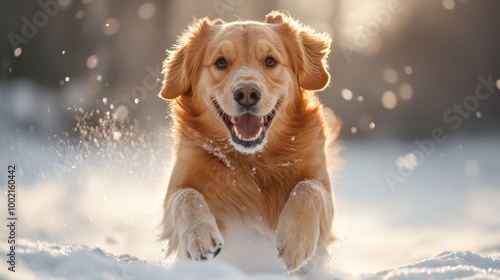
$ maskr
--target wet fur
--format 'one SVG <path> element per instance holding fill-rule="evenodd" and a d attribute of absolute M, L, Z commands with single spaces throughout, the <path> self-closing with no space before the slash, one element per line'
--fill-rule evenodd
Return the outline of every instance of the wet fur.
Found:
<path fill-rule="evenodd" d="M 275 11 L 267 15 L 265 23 L 249 22 L 228 24 L 218 20 L 200 19 L 190 26 L 169 53 L 164 65 L 165 80 L 160 95 L 169 101 L 173 127 L 175 159 L 164 205 L 163 231 L 162 239 L 168 241 L 168 254 L 177 252 L 180 257 L 199 258 L 213 258 L 217 249 L 224 246 L 224 237 L 229 224 L 239 222 L 252 225 L 263 238 L 272 238 L 288 271 L 307 270 L 314 264 L 321 263 L 327 256 L 327 247 L 333 240 L 331 229 L 334 211 L 331 185 L 327 170 L 326 145 L 337 135 L 332 135 L 331 124 L 326 122 L 321 103 L 314 91 L 324 89 L 329 83 L 326 59 L 329 52 L 330 40 L 329 36 L 317 33 L 283 13 Z M 262 108 L 271 108 L 273 99 L 281 98 L 278 111 L 266 135 L 267 142 L 261 151 L 251 154 L 240 153 L 229 142 L 229 133 L 213 105 L 211 98 L 216 98 L 230 105 L 231 99 L 220 92 L 226 91 L 240 78 L 237 72 L 228 71 L 222 75 L 211 68 L 213 63 L 209 57 L 219 45 L 213 41 L 232 40 L 223 29 L 243 28 L 244 41 L 262 37 L 281 41 L 280 68 L 271 73 L 254 63 L 250 56 L 243 67 L 235 58 L 233 68 L 249 67 L 251 71 L 243 74 L 268 90 L 263 93 Z M 280 96 L 270 96 L 280 91 Z"/>

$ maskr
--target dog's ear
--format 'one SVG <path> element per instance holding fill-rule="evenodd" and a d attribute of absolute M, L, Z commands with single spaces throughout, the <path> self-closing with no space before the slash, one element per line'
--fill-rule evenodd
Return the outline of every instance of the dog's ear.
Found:
<path fill-rule="evenodd" d="M 208 38 L 211 32 L 210 30 L 213 25 L 221 24 L 224 22 L 220 19 L 210 20 L 206 17 L 193 22 L 178 40 L 171 50 L 167 50 L 167 57 L 163 63 L 163 69 L 162 73 L 165 77 L 159 95 L 164 99 L 173 99 L 191 91 L 193 78 L 196 76 L 201 66 L 201 61 Z"/>
<path fill-rule="evenodd" d="M 317 33 L 314 30 L 291 18 L 289 14 L 278 11 L 273 11 L 266 16 L 265 22 L 271 24 L 276 25 L 277 31 L 281 34 L 293 68 L 297 75 L 299 86 L 307 90 L 321 90 L 328 86 L 330 80 L 330 76 L 328 72 L 328 66 L 327 57 L 330 51 L 331 37 L 325 33 Z"/>
<path fill-rule="evenodd" d="M 329 35 L 324 33 L 322 34 L 314 32 L 311 28 L 303 27 L 299 35 L 301 40 L 304 58 L 302 66 L 298 75 L 299 85 L 303 88 L 309 90 L 322 90 L 328 86 L 330 81 L 330 75 L 328 71 L 329 66 L 328 65 L 327 57 L 330 51 L 331 39 Z"/>
<path fill-rule="evenodd" d="M 267 14 L 265 18 L 265 22 L 268 23 L 274 24 L 278 24 L 282 23 L 289 17 L 288 14 L 282 12 L 277 10 L 273 10 L 273 11 Z"/>
<path fill-rule="evenodd" d="M 175 48 L 172 50 L 168 50 L 166 59 L 163 63 L 163 69 L 162 74 L 164 75 L 164 79 L 162 87 L 160 91 L 160 96 L 164 99 L 173 99 L 187 92 L 190 88 L 190 83 L 184 69 L 185 61 L 185 52 L 186 46 L 180 46 Z"/>

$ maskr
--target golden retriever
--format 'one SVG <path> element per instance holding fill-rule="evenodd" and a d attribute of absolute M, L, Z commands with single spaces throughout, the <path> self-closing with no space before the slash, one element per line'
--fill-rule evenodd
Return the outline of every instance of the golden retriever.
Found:
<path fill-rule="evenodd" d="M 274 11 L 266 16 L 265 22 L 241 21 L 226 23 L 218 19 L 212 20 L 205 18 L 195 21 L 177 41 L 164 63 L 165 80 L 159 96 L 169 101 L 174 141 L 174 163 L 164 203 L 164 215 L 162 223 L 162 239 L 168 241 L 168 255 L 177 252 L 178 257 L 200 260 L 211 259 L 218 255 L 222 258 L 226 251 L 236 253 L 228 261 L 239 259 L 237 255 L 250 254 L 239 248 L 255 249 L 246 242 L 263 241 L 265 254 L 270 255 L 289 272 L 308 273 L 314 266 L 323 262 L 327 256 L 327 246 L 334 240 L 331 230 L 334 211 L 331 186 L 327 168 L 326 146 L 330 135 L 321 104 L 315 92 L 328 86 L 330 79 L 326 58 L 329 53 L 331 41 L 329 35 L 318 33 L 281 12 Z M 245 242 L 233 237 L 247 232 Z M 254 267 L 260 271 L 270 271 L 264 265 Z M 254 259 L 241 262 L 258 262 Z"/>

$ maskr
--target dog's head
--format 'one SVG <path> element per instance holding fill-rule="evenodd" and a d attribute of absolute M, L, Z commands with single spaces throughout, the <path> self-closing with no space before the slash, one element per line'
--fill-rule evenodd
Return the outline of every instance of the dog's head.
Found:
<path fill-rule="evenodd" d="M 327 34 L 320 34 L 292 19 L 286 14 L 274 11 L 267 15 L 265 22 L 241 21 L 226 23 L 220 20 L 209 20 L 205 18 L 197 21 L 187 30 L 165 60 L 164 67 L 165 80 L 159 96 L 165 99 L 190 98 L 190 106 L 198 107 L 194 111 L 205 113 L 218 122 L 219 126 L 226 127 L 226 135 L 236 149 L 242 152 L 249 153 L 260 150 L 266 142 L 266 136 L 273 128 L 273 120 L 281 109 L 300 99 L 305 90 L 323 90 L 328 84 L 330 79 L 326 58 L 329 52 L 331 40 Z"/>

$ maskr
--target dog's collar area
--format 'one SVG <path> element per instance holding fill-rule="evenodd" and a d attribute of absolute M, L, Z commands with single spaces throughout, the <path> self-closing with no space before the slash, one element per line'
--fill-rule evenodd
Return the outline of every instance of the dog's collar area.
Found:
<path fill-rule="evenodd" d="M 258 116 L 251 113 L 247 112 L 238 116 L 230 116 L 224 112 L 215 99 L 213 103 L 219 115 L 231 134 L 231 141 L 237 149 L 241 146 L 245 150 L 250 148 L 262 146 L 264 142 L 266 133 L 277 111 L 277 106 L 268 114 L 264 116 Z"/>

